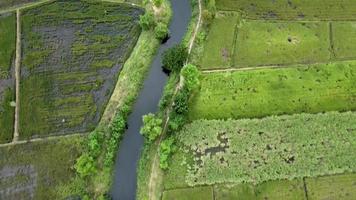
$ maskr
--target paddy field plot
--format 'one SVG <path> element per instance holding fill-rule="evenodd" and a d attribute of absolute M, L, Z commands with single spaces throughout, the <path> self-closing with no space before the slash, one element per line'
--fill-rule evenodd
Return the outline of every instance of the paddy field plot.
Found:
<path fill-rule="evenodd" d="M 12 103 L 15 97 L 14 92 L 15 87 L 14 72 L 15 41 L 16 39 L 16 17 L 14 13 L 0 14 L 0 79 L 0 143 L 6 143 L 12 140 L 14 121 L 14 113 L 15 111 Z"/>
<path fill-rule="evenodd" d="M 21 69 L 21 85 L 20 134 L 21 138 L 41 137 L 50 134 L 64 134 L 90 131 L 96 126 L 115 85 L 120 70 L 135 44 L 140 33 L 138 18 L 143 11 L 141 9 L 124 4 L 90 1 L 68 1 L 60 0 L 33 8 L 24 10 L 22 16 L 23 31 L 22 36 L 23 51 Z"/>
<path fill-rule="evenodd" d="M 181 183 L 183 179 L 188 186 L 230 183 L 248 183 L 259 184 L 267 181 L 311 177 L 355 171 L 356 163 L 354 156 L 356 149 L 356 123 L 356 114 L 352 112 L 340 113 L 332 112 L 324 114 L 304 114 L 268 117 L 261 119 L 227 120 L 197 120 L 185 126 L 182 131 L 176 134 L 179 148 L 177 156 L 173 156 L 171 161 L 172 167 L 166 174 L 165 180 L 171 183 L 165 183 L 165 188 L 182 187 Z M 178 176 L 183 174 L 184 178 L 173 178 Z M 178 174 L 183 171 L 187 173 Z"/>
<path fill-rule="evenodd" d="M 323 177 L 307 178 L 306 181 L 306 185 L 308 189 L 308 199 L 311 200 L 334 199 L 351 200 L 356 199 L 356 174 L 343 174 L 341 175 L 327 176 Z"/>
<path fill-rule="evenodd" d="M 213 189 L 212 187 L 194 187 L 196 188 L 178 189 L 166 191 L 163 193 L 163 197 L 162 200 L 193 200 L 191 199 L 198 200 L 214 200 Z"/>
<path fill-rule="evenodd" d="M 332 40 L 333 50 L 335 55 L 333 56 L 337 59 L 356 59 L 356 21 L 352 22 L 333 22 L 331 23 L 332 29 L 332 34 L 333 42 Z"/>
<path fill-rule="evenodd" d="M 317 113 L 329 111 L 356 111 L 356 62 L 352 61 L 345 61 L 326 64 L 320 64 L 295 66 L 291 66 L 287 68 L 267 69 L 216 73 L 204 73 L 202 76 L 200 89 L 191 100 L 188 115 L 191 120 L 200 119 L 226 119 L 231 118 L 235 119 L 244 118 L 259 118 L 271 115 L 276 115 L 302 113 Z"/>
<path fill-rule="evenodd" d="M 24 144 L 14 146 L 2 147 L 0 149 L 0 199 L 12 200 L 25 199 L 62 199 L 66 198 L 64 192 L 60 191 L 61 186 L 70 183 L 71 178 L 75 176 L 75 171 L 71 168 L 74 164 L 82 149 L 83 138 L 77 136 L 73 137 L 63 138 L 56 140 L 43 141 Z"/>
<path fill-rule="evenodd" d="M 275 65 L 303 63 L 327 62 L 330 58 L 329 24 L 326 22 L 277 22 L 255 21 L 247 21 L 240 26 L 237 31 L 236 44 L 233 67 L 244 67 L 270 65 Z M 339 39 L 343 42 L 343 37 Z"/>
<path fill-rule="evenodd" d="M 204 46 L 205 50 L 202 55 L 201 64 L 202 68 L 226 68 L 231 67 L 232 62 L 234 53 L 235 32 L 237 24 L 239 17 L 237 13 L 220 13 L 216 15 L 216 17 L 212 23 Z"/>
<path fill-rule="evenodd" d="M 268 199 L 275 200 L 306 200 L 303 181 L 302 179 L 297 179 L 293 180 L 287 180 L 269 181 L 255 186 L 251 184 L 239 184 L 234 186 L 224 185 L 226 184 L 220 185 L 216 185 L 214 188 L 215 199 L 218 200 L 264 200 Z"/>
<path fill-rule="evenodd" d="M 293 20 L 352 20 L 356 19 L 356 5 L 354 0 L 284 0 L 267 0 L 263 1 L 239 0 L 216 0 L 217 9 L 222 10 L 228 10 L 239 11 L 245 14 L 247 18 L 252 19 L 270 19 Z"/>

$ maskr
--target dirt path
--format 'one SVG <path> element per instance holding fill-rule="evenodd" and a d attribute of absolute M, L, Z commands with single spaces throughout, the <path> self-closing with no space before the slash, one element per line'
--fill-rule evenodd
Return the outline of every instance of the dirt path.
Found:
<path fill-rule="evenodd" d="M 15 90 L 16 96 L 16 103 L 15 112 L 14 131 L 13 142 L 14 142 L 18 141 L 19 137 L 19 119 L 20 99 L 20 74 L 21 54 L 21 22 L 20 18 L 21 14 L 19 9 L 17 10 L 16 11 L 16 22 L 17 26 L 16 45 L 16 49 L 15 68 L 15 76 L 16 92 Z"/>
<path fill-rule="evenodd" d="M 170 119 L 169 117 L 169 113 L 170 113 L 173 106 L 173 100 L 175 96 L 183 85 L 184 80 L 181 76 L 179 82 L 177 85 L 174 92 L 171 104 L 167 110 L 166 115 L 166 117 L 163 130 L 158 142 L 156 142 L 157 150 L 154 157 L 151 169 L 150 178 L 148 186 L 149 193 L 148 196 L 150 200 L 157 200 L 159 199 L 159 195 L 160 189 L 159 187 L 162 180 L 163 172 L 159 166 L 159 148 L 160 144 L 164 137 L 167 130 L 168 124 Z M 189 43 L 188 52 L 188 54 L 190 54 L 196 38 L 196 36 L 202 23 L 202 9 L 201 0 L 198 0 L 199 8 L 199 12 L 198 21 L 195 28 L 191 39 Z"/>
<path fill-rule="evenodd" d="M 89 133 L 80 133 L 76 134 L 62 135 L 53 136 L 49 136 L 41 138 L 36 138 L 28 140 L 21 140 L 9 143 L 1 144 L 0 143 L 0 148 L 5 147 L 18 145 L 28 143 L 38 142 L 43 141 L 53 140 L 57 140 L 61 138 L 64 138 L 75 137 L 87 135 Z"/>
<path fill-rule="evenodd" d="M 243 71 L 259 70 L 266 69 L 274 69 L 291 68 L 297 68 L 297 66 L 295 65 L 287 65 L 283 66 L 268 66 L 252 67 L 236 68 L 220 69 L 202 70 L 200 71 L 203 73 L 211 73 L 226 72 Z M 324 63 L 313 63 L 316 64 L 326 64 Z M 304 67 L 303 65 L 297 64 L 301 66 L 299 67 Z"/>

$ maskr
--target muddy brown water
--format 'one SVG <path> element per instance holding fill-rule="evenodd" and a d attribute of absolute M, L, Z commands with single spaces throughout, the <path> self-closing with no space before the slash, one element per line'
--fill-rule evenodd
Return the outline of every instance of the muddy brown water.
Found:
<path fill-rule="evenodd" d="M 113 200 L 133 200 L 136 198 L 137 178 L 136 172 L 138 163 L 143 145 L 143 138 L 139 132 L 142 125 L 142 116 L 150 112 L 155 113 L 158 109 L 158 104 L 168 77 L 162 70 L 162 53 L 169 48 L 181 42 L 182 39 L 187 29 L 191 16 L 191 6 L 189 0 L 171 0 L 171 4 L 173 12 L 172 20 L 170 26 L 170 30 L 171 36 L 167 42 L 161 45 L 159 50 L 152 64 L 151 68 L 145 81 L 144 86 L 138 97 L 131 114 L 128 119 L 128 128 L 120 145 L 119 151 L 117 155 L 116 162 L 113 186 L 111 190 L 111 196 Z"/>

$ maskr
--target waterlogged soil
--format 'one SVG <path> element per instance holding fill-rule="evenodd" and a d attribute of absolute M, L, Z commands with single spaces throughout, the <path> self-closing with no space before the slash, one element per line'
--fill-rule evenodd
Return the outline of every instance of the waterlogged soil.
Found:
<path fill-rule="evenodd" d="M 101 3 L 91 3 L 83 1 L 70 2 L 66 1 L 57 1 L 24 12 L 22 20 L 24 27 L 22 40 L 23 46 L 23 56 L 21 76 L 21 97 L 22 106 L 20 112 L 20 131 L 23 138 L 39 137 L 50 134 L 52 135 L 84 132 L 92 130 L 99 121 L 117 80 L 120 70 L 136 42 L 140 32 L 138 21 L 139 16 L 143 10 L 125 4 Z"/>
<path fill-rule="evenodd" d="M 34 199 L 35 189 L 37 185 L 37 174 L 33 165 L 25 165 L 21 166 L 11 167 L 7 166 L 1 169 L 0 170 L 0 199 L 14 200 L 21 199 Z"/>

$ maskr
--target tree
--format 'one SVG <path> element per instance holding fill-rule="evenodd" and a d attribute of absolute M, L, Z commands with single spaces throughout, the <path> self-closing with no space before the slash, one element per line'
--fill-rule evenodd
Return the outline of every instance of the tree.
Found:
<path fill-rule="evenodd" d="M 200 84 L 200 79 L 199 81 L 200 73 L 200 72 L 197 67 L 191 64 L 186 64 L 182 69 L 180 74 L 184 79 L 184 86 L 188 89 L 186 90 L 191 91 L 197 88 Z"/>
<path fill-rule="evenodd" d="M 168 71 L 179 71 L 183 66 L 188 56 L 188 53 L 187 48 L 180 44 L 169 49 L 164 52 L 163 57 L 162 63 L 165 70 L 166 69 Z"/>
<path fill-rule="evenodd" d="M 166 24 L 165 24 L 161 22 L 159 22 L 155 28 L 155 36 L 157 39 L 162 41 L 166 39 L 167 37 L 168 39 L 169 34 L 169 30 Z"/>
<path fill-rule="evenodd" d="M 162 130 L 162 119 L 159 118 L 154 115 L 155 114 L 150 113 L 144 116 L 143 117 L 143 124 L 144 124 L 140 131 L 141 134 L 147 138 L 149 142 L 151 142 L 153 141 L 161 134 Z"/>
<path fill-rule="evenodd" d="M 145 14 L 140 16 L 140 22 L 139 20 L 140 26 L 141 26 L 143 30 L 148 30 L 154 27 L 155 25 L 155 21 L 154 16 L 152 12 L 146 12 Z"/>

